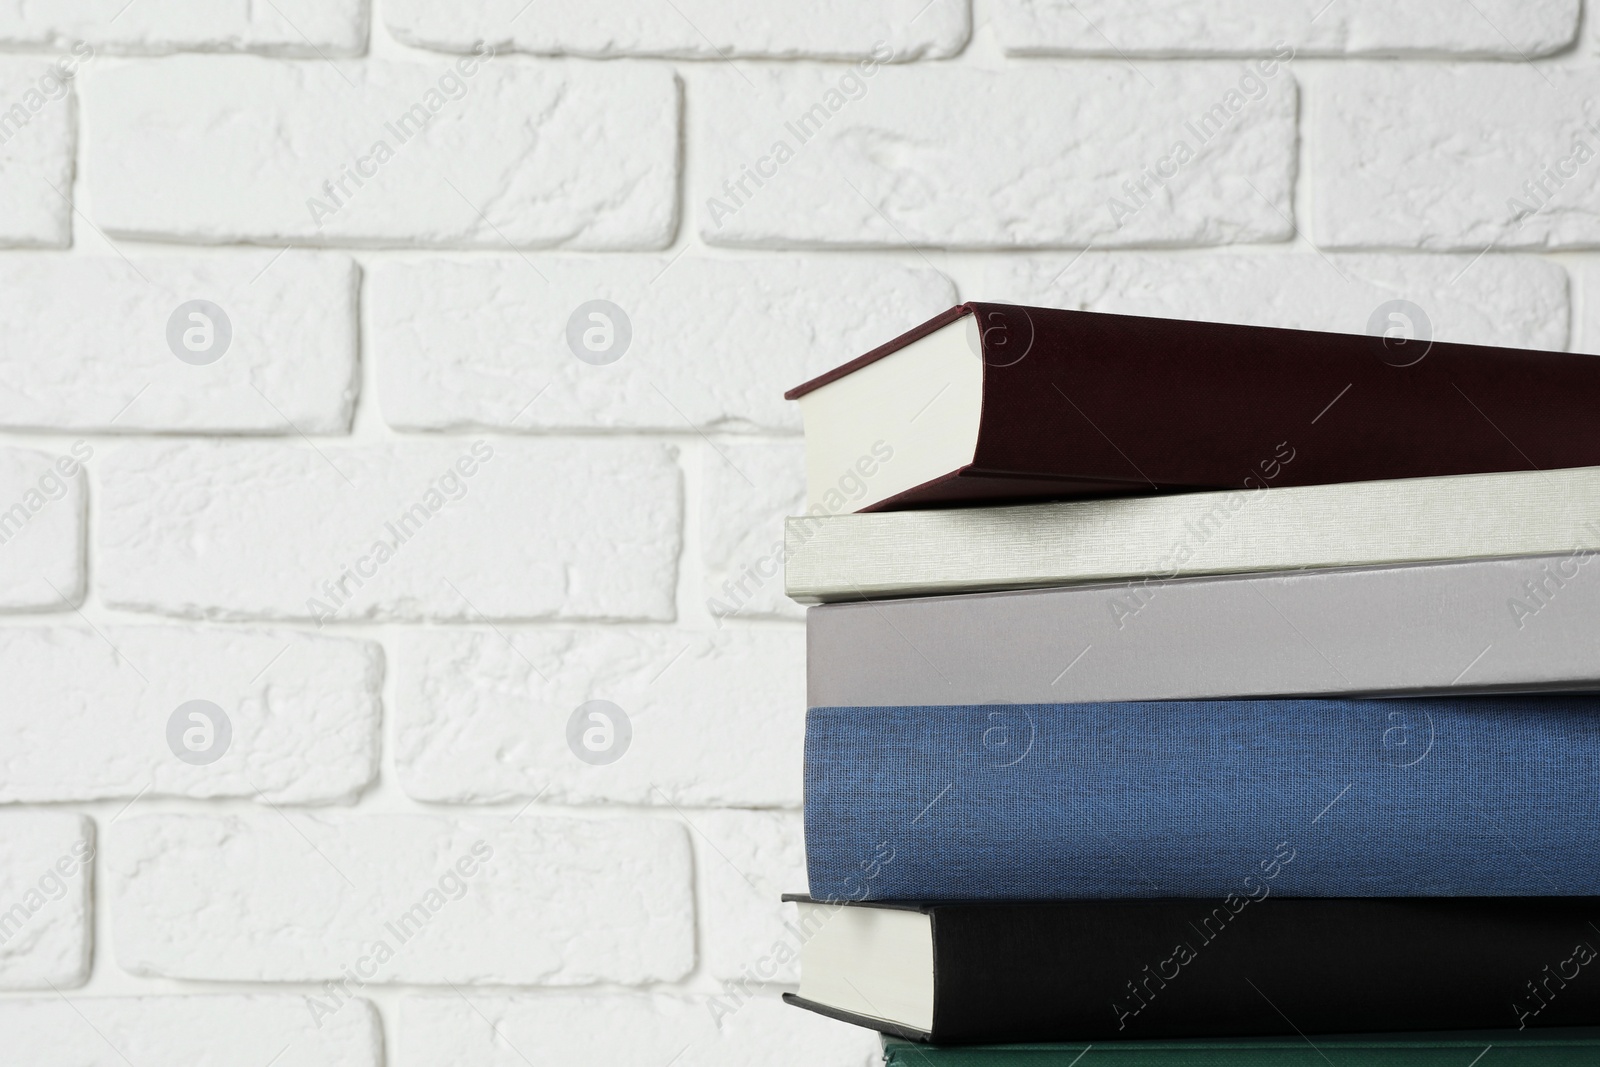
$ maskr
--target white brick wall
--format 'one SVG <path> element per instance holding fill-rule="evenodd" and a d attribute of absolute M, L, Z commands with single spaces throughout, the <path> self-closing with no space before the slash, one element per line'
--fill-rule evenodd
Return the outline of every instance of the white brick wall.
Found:
<path fill-rule="evenodd" d="M 286 447 L 262 444 L 125 444 L 102 463 L 102 592 L 114 606 L 189 616 L 303 619 L 321 624 L 363 618 L 390 619 L 671 618 L 679 542 L 679 476 L 670 447 L 617 442 L 491 442 L 479 439 L 363 447 Z"/>
<path fill-rule="evenodd" d="M 85 108 L 101 115 L 84 148 L 85 187 L 101 228 L 118 235 L 200 243 L 519 247 L 654 248 L 669 243 L 675 224 L 678 87 L 670 68 L 643 66 L 508 63 L 487 53 L 407 62 L 276 61 L 263 58 L 187 56 L 91 69 L 84 75 Z"/>
<path fill-rule="evenodd" d="M 1212 0 L 1206 3 L 1166 0 L 1130 5 L 1111 0 L 1079 0 L 1067 5 L 1041 0 L 996 0 L 993 13 L 1005 50 L 1016 55 L 1211 55 L 1270 54 L 1281 41 L 1308 55 L 1431 53 L 1478 55 L 1514 59 L 1551 54 L 1575 42 L 1579 20 L 1580 0 L 1434 0 L 1405 4 L 1367 0 Z"/>
<path fill-rule="evenodd" d="M 929 267 L 834 256 L 739 259 L 621 255 L 604 259 L 542 259 L 536 271 L 515 257 L 468 263 L 438 260 L 380 266 L 368 284 L 375 344 L 392 355 L 381 368 L 378 400 L 387 424 L 401 430 L 434 430 L 482 427 L 505 431 L 628 429 L 680 432 L 687 430 L 798 433 L 799 413 L 771 383 L 805 381 L 837 364 L 836 351 L 866 350 L 956 302 L 951 281 Z M 584 306 L 595 300 L 611 301 L 628 319 L 626 348 L 615 362 L 592 364 L 575 358 L 568 340 L 569 322 L 593 325 Z M 708 315 L 703 302 L 706 293 L 718 293 L 720 313 Z"/>
<path fill-rule="evenodd" d="M 172 432 L 339 434 L 348 430 L 356 397 L 358 276 L 354 263 L 344 256 L 288 252 L 202 258 L 0 255 L 0 290 L 8 295 L 0 316 L 0 420 L 6 428 L 109 433 Z M 218 339 L 216 315 L 209 344 L 187 305 L 197 299 L 211 302 L 226 316 L 227 346 Z M 176 326 L 180 346 L 202 362 L 220 348 L 216 361 L 193 363 L 175 359 L 168 332 Z M 201 330 L 184 346 L 183 335 L 198 326 Z"/>
<path fill-rule="evenodd" d="M 375 643 L 286 631 L 208 630 L 174 626 L 38 627 L 0 627 L 0 676 L 7 678 L 8 698 L 0 708 L 0 728 L 8 742 L 1 757 L 0 802 L 52 802 L 149 795 L 253 798 L 265 803 L 323 802 L 353 797 L 371 782 L 377 767 L 381 710 L 382 652 Z M 193 764 L 174 757 L 167 726 L 180 707 L 200 699 L 216 707 L 202 713 L 213 732 L 210 745 L 179 745 L 217 758 Z M 179 715 L 183 731 L 207 725 Z"/>
<path fill-rule="evenodd" d="M 94 856 L 93 827 L 85 816 L 58 812 L 0 812 L 0 931 L 0 989 L 26 989 L 46 986 L 73 987 L 83 984 L 89 975 L 92 864 Z"/>
<path fill-rule="evenodd" d="M 111 837 L 105 867 L 113 911 L 123 916 L 114 944 L 118 963 L 134 973 L 241 981 L 336 981 L 350 972 L 359 983 L 441 983 L 469 981 L 518 985 L 670 982 L 684 977 L 694 966 L 690 852 L 683 827 L 660 820 L 576 820 L 528 814 L 517 818 L 285 815 L 281 812 L 243 816 L 169 815 L 130 816 Z"/>
<path fill-rule="evenodd" d="M 850 67 L 717 69 L 701 72 L 702 98 L 691 127 L 693 174 L 689 190 L 699 234 L 708 244 L 764 247 L 933 245 L 963 248 L 1025 248 L 1117 244 L 1202 244 L 1287 239 L 1295 156 L 1296 82 L 1281 63 L 1254 102 L 1244 97 L 1236 110 L 1218 105 L 1250 71 L 1242 64 L 1171 63 L 1135 68 L 1103 63 L 1016 64 L 1000 71 L 864 63 Z M 1170 162 L 1175 175 L 1147 199 L 1121 188 L 1171 155 L 1174 144 L 1212 105 L 1225 107 L 1225 116 L 1186 167 Z M 1114 196 L 1131 210 L 1124 215 L 1107 205 Z"/>
<path fill-rule="evenodd" d="M 430 0 L 394 0 L 386 6 L 388 28 L 400 41 L 425 48 L 466 52 L 481 40 L 495 47 L 544 55 L 621 56 L 668 56 L 701 59 L 744 57 L 860 59 L 870 55 L 881 40 L 903 60 L 949 57 L 966 42 L 970 26 L 967 5 L 959 0 L 836 0 L 804 5 L 773 5 L 754 8 L 737 0 L 592 0 L 581 6 L 550 5 L 529 18 L 519 18 L 525 0 L 472 0 L 443 6 Z"/>
<path fill-rule="evenodd" d="M 611 627 L 586 630 L 547 630 L 508 637 L 492 630 L 424 631 L 403 637 L 397 655 L 395 760 L 401 787 L 415 799 L 461 803 L 539 796 L 560 802 L 753 807 L 798 806 L 801 800 L 800 766 L 795 757 L 803 738 L 804 640 L 799 629 L 748 629 L 701 633 Z M 566 729 L 573 712 L 589 700 L 608 700 L 626 715 L 632 731 L 623 759 L 593 766 L 570 757 Z"/>
<path fill-rule="evenodd" d="M 964 298 L 1359 332 L 1396 299 L 1446 340 L 1600 352 L 1600 56 L 1596 6 L 1576 0 L 1083 0 L 625 1 L 529 5 L 523 0 L 0 0 L 0 1026 L 7 1063 L 463 1067 L 579 1062 L 732 1067 L 865 1067 L 872 1035 L 779 1006 L 799 942 L 777 895 L 804 889 L 800 777 L 804 663 L 802 614 L 781 596 L 780 519 L 802 499 L 798 416 L 780 392 Z"/>
<path fill-rule="evenodd" d="M 0 1028 L 8 1035 L 8 1061 L 22 1067 L 126 1067 L 130 1063 L 254 1063 L 263 1048 L 283 1067 L 379 1067 L 383 1062 L 379 1022 L 369 1003 L 359 1000 L 319 1027 L 299 996 L 163 996 L 0 1000 Z"/>
<path fill-rule="evenodd" d="M 0 204 L 0 247 L 61 247 L 71 242 L 72 182 L 76 128 L 70 75 L 78 61 L 76 55 L 47 62 L 12 58 L 0 59 Z"/>
<path fill-rule="evenodd" d="M 260 5 L 243 0 L 166 0 L 162 3 L 131 5 L 122 0 L 56 0 L 45 6 L 22 0 L 5 0 L 0 5 L 0 42 L 7 48 L 44 48 L 69 49 L 80 40 L 104 51 L 150 54 L 184 51 L 244 51 L 307 57 L 360 54 L 366 46 L 367 20 L 364 0 L 276 0 Z"/>

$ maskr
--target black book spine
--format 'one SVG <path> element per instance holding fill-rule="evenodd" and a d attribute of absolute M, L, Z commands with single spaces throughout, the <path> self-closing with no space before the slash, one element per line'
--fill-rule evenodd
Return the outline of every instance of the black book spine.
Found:
<path fill-rule="evenodd" d="M 1533 898 L 1318 899 L 1085 901 L 1066 904 L 932 906 L 935 980 L 934 1041 L 952 1043 L 1106 1040 L 1600 1025 L 1600 897 Z"/>

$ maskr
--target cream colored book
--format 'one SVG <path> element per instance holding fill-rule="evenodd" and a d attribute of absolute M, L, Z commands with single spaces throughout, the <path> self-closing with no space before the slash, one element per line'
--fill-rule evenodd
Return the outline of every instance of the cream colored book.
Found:
<path fill-rule="evenodd" d="M 806 602 L 1026 588 L 1112 580 L 1147 579 L 1556 554 L 1600 550 L 1600 467 L 1104 499 L 1011 507 L 907 511 L 789 518 L 786 528 L 786 589 L 791 598 Z"/>

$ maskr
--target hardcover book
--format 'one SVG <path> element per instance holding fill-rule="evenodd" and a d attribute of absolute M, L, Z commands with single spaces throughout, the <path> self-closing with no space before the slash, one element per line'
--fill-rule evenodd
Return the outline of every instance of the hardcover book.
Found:
<path fill-rule="evenodd" d="M 956 1046 L 934 1046 L 891 1037 L 884 1040 L 885 1067 L 1330 1067 L 1508 1067 L 1590 1067 L 1600 1060 L 1600 1030 L 1575 1028 L 1554 1032 L 1504 1030 L 1496 1031 L 1366 1035 L 1326 1035 L 1262 1038 Z"/>
<path fill-rule="evenodd" d="M 1278 486 L 1600 465 L 1600 364 L 1592 356 L 970 302 L 951 310 L 843 366 L 787 392 L 803 409 L 810 502 L 827 507 L 841 480 L 867 468 L 873 472 L 851 508 L 869 510 L 1202 488 Z"/>
<path fill-rule="evenodd" d="M 786 525 L 785 579 L 788 596 L 801 601 L 826 601 L 1023 588 L 1120 579 L 1160 580 L 1207 575 L 1593 552 L 1600 549 L 1600 466 L 1526 473 L 1487 474 L 1062 502 L 1014 507 L 923 510 L 788 518 Z"/>
<path fill-rule="evenodd" d="M 808 703 L 814 706 L 1013 704 L 1319 694 L 1379 694 L 1501 690 L 1600 690 L 1600 565 L 1589 552 L 1556 556 L 1123 583 L 821 605 L 807 611 Z"/>
<path fill-rule="evenodd" d="M 1580 898 L 1293 899 L 1243 887 L 1209 900 L 1173 899 L 883 906 L 800 900 L 798 927 L 809 935 L 802 947 L 800 990 L 784 999 L 823 1014 L 904 1038 L 945 1043 L 1074 1042 L 1130 1041 L 1277 1036 L 1300 1041 L 1258 1048 L 1252 1058 L 1236 1058 L 1231 1050 L 1200 1059 L 1195 1042 L 1179 1058 L 1114 1058 L 1115 1063 L 1203 1063 L 1217 1067 L 1301 1062 L 1279 1054 L 1313 1034 L 1507 1029 L 1526 1042 L 1540 1029 L 1600 1025 L 1600 934 L 1593 923 L 1600 900 Z M 1557 1037 L 1517 1064 L 1595 1063 L 1594 1032 Z M 1456 1059 L 1420 1061 L 1466 1067 L 1495 1040 L 1455 1034 Z M 1264 887 L 1271 876 L 1258 868 L 1249 877 Z M 1387 1039 L 1391 1050 L 1416 1039 Z M 1147 1044 L 1142 1056 L 1161 1055 Z"/>
<path fill-rule="evenodd" d="M 818 899 L 903 901 L 1032 900 L 1229 896 L 1264 891 L 1276 896 L 1600 896 L 1600 696 L 1541 695 L 1397 699 L 1298 699 L 810 708 L 806 719 L 804 816 L 809 888 Z"/>
<path fill-rule="evenodd" d="M 1512 1030 L 1361 1035 L 1322 1035 L 1290 1037 L 1076 1043 L 936 1046 L 889 1037 L 884 1040 L 884 1067 L 1330 1067 L 1516 1067 L 1590 1067 L 1600 1061 L 1600 1030 L 1573 1028 L 1559 1031 Z"/>

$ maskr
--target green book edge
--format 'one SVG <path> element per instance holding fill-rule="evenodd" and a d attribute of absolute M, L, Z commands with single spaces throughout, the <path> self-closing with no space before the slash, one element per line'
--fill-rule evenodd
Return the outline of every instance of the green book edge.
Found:
<path fill-rule="evenodd" d="M 883 1042 L 886 1067 L 1174 1067 L 1581 1067 L 1600 1065 L 1600 1029 L 1582 1029 L 1325 1036 L 1310 1038 L 1245 1038 L 1085 1043 L 943 1046 L 923 1044 L 885 1036 Z"/>

